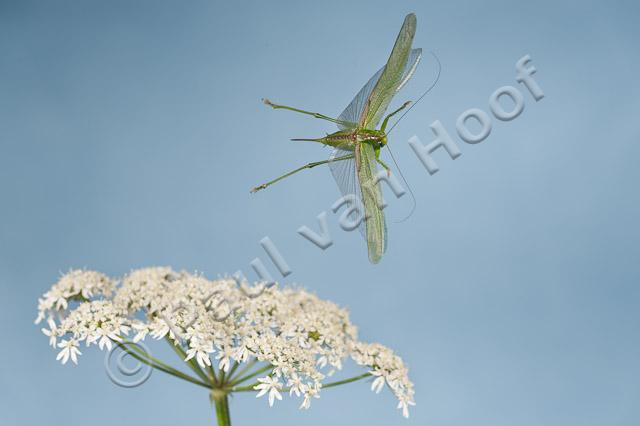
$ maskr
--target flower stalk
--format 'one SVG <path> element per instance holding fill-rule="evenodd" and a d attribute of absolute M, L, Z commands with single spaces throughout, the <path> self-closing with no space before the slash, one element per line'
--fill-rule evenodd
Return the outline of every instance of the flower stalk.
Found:
<path fill-rule="evenodd" d="M 214 402 L 215 407 L 218 426 L 230 426 L 231 424 L 228 400 L 228 396 L 225 392 L 215 389 L 211 393 L 211 398 Z"/>

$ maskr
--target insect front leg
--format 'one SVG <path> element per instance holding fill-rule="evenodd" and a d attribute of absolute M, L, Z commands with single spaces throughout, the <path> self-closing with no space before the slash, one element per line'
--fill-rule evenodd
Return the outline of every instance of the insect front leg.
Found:
<path fill-rule="evenodd" d="M 388 178 L 391 174 L 391 170 L 390 167 L 383 162 L 379 157 L 380 157 L 380 148 L 379 146 L 375 148 L 375 159 L 378 164 L 379 164 L 386 170 Z"/>
<path fill-rule="evenodd" d="M 386 116 L 381 127 L 381 131 L 385 131 L 387 125 L 390 118 L 411 104 L 411 101 L 407 101 L 399 108 Z"/>
<path fill-rule="evenodd" d="M 386 171 L 387 172 L 387 176 L 389 176 L 391 175 L 391 171 L 390 167 L 383 162 L 383 161 L 378 158 L 376 158 L 376 162 L 382 166 Z"/>

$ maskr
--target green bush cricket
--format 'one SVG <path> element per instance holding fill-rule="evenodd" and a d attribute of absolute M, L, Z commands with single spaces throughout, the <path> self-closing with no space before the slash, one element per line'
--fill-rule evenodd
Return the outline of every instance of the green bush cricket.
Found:
<path fill-rule="evenodd" d="M 376 128 L 395 94 L 403 87 L 412 76 L 421 58 L 422 50 L 411 48 L 416 29 L 416 16 L 410 13 L 405 18 L 387 63 L 366 83 L 337 119 L 325 115 L 274 103 L 265 98 L 264 103 L 275 109 L 284 109 L 305 114 L 337 124 L 339 130 L 320 138 L 296 139 L 291 140 L 318 142 L 332 147 L 333 151 L 328 160 L 312 162 L 252 189 L 252 194 L 263 189 L 300 171 L 328 163 L 332 173 L 343 195 L 352 197 L 359 202 L 364 214 L 359 226 L 360 230 L 367 242 L 369 260 L 373 263 L 378 263 L 387 248 L 387 232 L 383 209 L 382 195 L 379 183 L 377 163 L 390 175 L 390 168 L 379 158 L 381 148 L 387 145 L 387 136 L 385 132 L 390 118 L 407 107 L 411 102 L 406 102 L 385 117 L 379 129 Z"/>

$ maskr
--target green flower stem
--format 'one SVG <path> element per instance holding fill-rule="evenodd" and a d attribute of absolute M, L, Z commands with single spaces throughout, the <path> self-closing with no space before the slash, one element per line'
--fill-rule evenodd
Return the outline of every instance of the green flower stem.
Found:
<path fill-rule="evenodd" d="M 258 385 L 260 382 L 257 381 L 249 385 L 232 387 L 229 392 L 242 392 L 257 391 L 253 388 Z"/>
<path fill-rule="evenodd" d="M 258 362 L 257 358 L 255 358 L 250 361 L 242 368 L 237 372 L 235 376 L 237 377 L 241 377 L 251 369 Z M 229 379 L 230 383 L 232 383 L 234 378 L 230 376 Z"/>
<path fill-rule="evenodd" d="M 131 351 L 129 349 L 123 348 L 124 350 L 136 359 L 150 366 L 151 367 L 173 376 L 204 387 L 209 389 L 211 388 L 210 384 L 199 381 L 199 380 L 177 370 L 167 366 L 162 363 L 158 363 L 139 354 Z"/>
<path fill-rule="evenodd" d="M 327 383 L 322 385 L 322 389 L 333 387 L 357 381 L 371 376 L 370 372 L 364 374 L 347 379 L 339 381 Z M 234 387 L 230 389 L 230 392 L 242 392 L 257 391 L 253 388 L 260 383 L 256 382 L 249 385 L 238 387 Z M 283 392 L 288 392 L 291 388 L 285 388 L 280 391 Z"/>
<path fill-rule="evenodd" d="M 234 386 L 250 379 L 262 373 L 272 369 L 273 367 L 272 365 L 268 365 L 256 371 L 231 382 L 229 385 Z"/>
<path fill-rule="evenodd" d="M 181 372 L 170 367 L 165 364 L 158 361 L 153 358 L 146 355 L 142 355 L 127 348 L 124 343 L 117 342 L 119 346 L 126 352 L 133 357 L 139 361 L 153 368 L 173 376 L 195 384 L 206 388 L 211 389 L 210 384 L 201 382 L 199 380 Z"/>
<path fill-rule="evenodd" d="M 227 376 L 229 381 L 231 379 L 234 373 L 239 366 L 240 364 L 236 361 L 234 361 L 234 363 L 229 372 Z"/>
<path fill-rule="evenodd" d="M 209 359 L 211 363 L 208 368 L 209 374 L 210 377 L 214 384 L 217 385 L 220 383 L 221 383 L 218 379 L 216 374 L 213 362 L 209 356 Z"/>
<path fill-rule="evenodd" d="M 192 371 L 204 381 L 207 382 L 211 381 L 207 375 L 199 366 L 194 358 L 190 359 L 189 361 L 185 361 L 186 356 L 187 357 L 186 353 L 182 347 L 178 342 L 172 342 L 167 336 L 165 339 L 182 361 L 186 363 Z"/>
<path fill-rule="evenodd" d="M 145 350 L 140 347 L 135 343 L 127 340 L 123 340 L 121 344 L 122 348 L 125 345 L 129 345 L 139 354 L 145 358 L 149 360 L 155 364 L 173 372 L 186 376 L 191 377 L 184 373 L 155 358 L 150 355 Z"/>
<path fill-rule="evenodd" d="M 322 385 L 322 389 L 328 388 L 357 381 L 371 376 L 371 374 L 370 373 L 366 373 L 364 374 L 340 381 L 332 382 L 325 384 Z"/>
<path fill-rule="evenodd" d="M 228 395 L 222 392 L 218 394 L 216 391 L 213 391 L 212 396 L 215 405 L 217 418 L 218 426 L 229 426 L 231 425 L 229 408 L 228 403 Z"/>

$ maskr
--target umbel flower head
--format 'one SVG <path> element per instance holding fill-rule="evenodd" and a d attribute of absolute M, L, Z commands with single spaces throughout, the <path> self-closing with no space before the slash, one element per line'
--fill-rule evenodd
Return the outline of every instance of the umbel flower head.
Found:
<path fill-rule="evenodd" d="M 94 271 L 76 270 L 67 273 L 39 299 L 36 323 L 46 320 L 48 327 L 42 329 L 52 346 L 60 350 L 57 357 L 64 365 L 69 360 L 77 364 L 81 344 L 111 350 L 115 344 L 137 359 L 164 372 L 211 389 L 211 399 L 215 401 L 220 425 L 228 415 L 227 394 L 235 392 L 256 392 L 257 397 L 265 396 L 271 406 L 285 394 L 301 398 L 300 408 L 309 409 L 312 400 L 319 397 L 322 389 L 366 378 L 372 378 L 371 389 L 379 393 L 386 385 L 398 400 L 398 408 L 408 418 L 408 407 L 414 404 L 414 391 L 404 362 L 387 347 L 358 341 L 356 327 L 351 324 L 347 310 L 302 289 L 259 285 L 249 286 L 233 278 L 210 280 L 201 275 L 174 271 L 166 266 L 133 270 L 119 281 Z M 195 375 L 190 375 L 173 368 L 142 351 L 135 344 L 149 337 L 167 341 Z M 348 357 L 367 370 L 362 375 L 339 381 L 328 381 L 341 368 Z"/>

